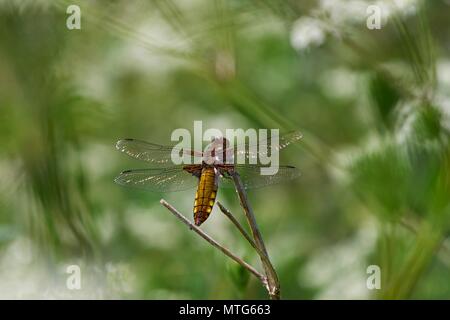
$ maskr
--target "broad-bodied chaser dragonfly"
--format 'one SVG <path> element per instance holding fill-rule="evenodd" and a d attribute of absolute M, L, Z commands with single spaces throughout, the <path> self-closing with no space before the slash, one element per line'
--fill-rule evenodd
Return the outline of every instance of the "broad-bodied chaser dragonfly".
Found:
<path fill-rule="evenodd" d="M 293 179 L 299 176 L 299 171 L 294 166 L 279 166 L 277 172 L 272 175 L 261 175 L 261 168 L 267 167 L 261 164 L 236 164 L 234 159 L 243 159 L 255 163 L 253 160 L 272 152 L 277 152 L 302 137 L 300 132 L 296 131 L 277 138 L 277 144 L 272 144 L 273 139 L 258 140 L 256 148 L 248 142 L 230 148 L 227 138 L 216 138 L 206 147 L 204 152 L 186 149 L 175 146 L 165 146 L 133 139 L 127 139 L 119 140 L 116 145 L 117 149 L 136 159 L 150 163 L 153 168 L 128 170 L 124 171 L 115 178 L 115 182 L 120 185 L 138 188 L 156 192 L 168 192 L 185 190 L 197 187 L 193 208 L 195 225 L 199 226 L 208 218 L 214 205 L 219 185 L 226 188 L 235 188 L 232 177 L 233 171 L 238 173 L 245 189 L 262 187 Z M 172 155 L 174 151 L 198 161 L 189 162 L 194 164 L 187 164 L 173 165 Z"/>

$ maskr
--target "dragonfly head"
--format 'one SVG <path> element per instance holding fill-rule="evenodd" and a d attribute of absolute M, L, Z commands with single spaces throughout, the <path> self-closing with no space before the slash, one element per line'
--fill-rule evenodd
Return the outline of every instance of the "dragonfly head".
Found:
<path fill-rule="evenodd" d="M 205 149 L 203 160 L 206 163 L 210 165 L 217 164 L 229 163 L 233 163 L 234 157 L 233 151 L 230 147 L 229 141 L 224 137 L 213 137 L 212 141 Z"/>

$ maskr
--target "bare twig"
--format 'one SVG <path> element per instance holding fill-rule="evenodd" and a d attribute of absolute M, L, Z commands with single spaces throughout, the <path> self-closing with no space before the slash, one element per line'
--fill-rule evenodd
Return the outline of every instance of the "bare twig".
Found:
<path fill-rule="evenodd" d="M 267 255 L 263 252 L 261 250 L 256 244 L 249 234 L 248 233 L 229 210 L 225 207 L 219 202 L 217 202 L 218 205 L 221 211 L 227 216 L 240 232 L 246 239 L 255 250 L 262 259 L 268 259 Z"/>
<path fill-rule="evenodd" d="M 237 172 L 233 172 L 232 176 L 235 186 L 237 192 L 248 223 L 251 229 L 252 237 L 248 234 L 231 212 L 218 202 L 218 205 L 222 212 L 231 220 L 234 225 L 244 237 L 251 245 L 255 249 L 259 256 L 264 270 L 265 275 L 262 274 L 242 259 L 237 256 L 224 246 L 220 244 L 191 222 L 163 199 L 159 202 L 164 206 L 180 220 L 204 239 L 212 245 L 256 276 L 266 288 L 271 299 L 277 300 L 280 299 L 280 286 L 277 274 L 270 260 L 261 234 L 257 225 L 254 214 L 249 202 L 239 175 Z"/>
<path fill-rule="evenodd" d="M 192 223 L 192 222 L 179 212 L 172 206 L 163 199 L 159 202 L 170 211 L 176 217 L 189 227 L 189 228 L 195 232 L 213 246 L 218 249 L 233 260 L 245 268 L 258 278 L 263 284 L 265 286 L 267 285 L 267 281 L 266 277 L 259 272 L 257 270 L 242 259 L 234 254 L 228 249 L 219 243 L 199 228 Z"/>
<path fill-rule="evenodd" d="M 236 190 L 239 196 L 240 202 L 243 209 L 252 233 L 254 239 L 255 245 L 259 248 L 258 253 L 261 252 L 260 257 L 267 279 L 268 290 L 270 298 L 276 300 L 280 299 L 280 285 L 277 274 L 271 262 L 269 257 L 261 234 L 257 225 L 256 219 L 254 215 L 253 211 L 249 202 L 241 180 L 239 175 L 235 170 L 232 175 Z"/>
<path fill-rule="evenodd" d="M 219 202 L 217 202 L 218 205 L 220 209 L 232 222 L 240 232 L 250 244 L 256 251 L 260 257 L 260 259 L 264 261 L 263 264 L 270 265 L 271 265 L 269 258 L 266 253 L 265 253 L 257 246 L 255 242 L 238 221 L 231 212 L 226 208 Z M 268 286 L 267 288 L 269 293 L 271 292 Z"/>
<path fill-rule="evenodd" d="M 220 209 L 230 220 L 236 227 L 240 232 L 246 239 L 254 249 L 258 251 L 259 249 L 258 247 L 251 237 L 234 216 L 232 213 L 219 202 L 217 202 L 218 205 Z"/>

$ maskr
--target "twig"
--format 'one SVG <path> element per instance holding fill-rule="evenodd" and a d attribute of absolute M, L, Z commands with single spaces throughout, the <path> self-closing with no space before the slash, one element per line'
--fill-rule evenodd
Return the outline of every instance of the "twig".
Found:
<path fill-rule="evenodd" d="M 218 205 L 220 209 L 231 221 L 250 244 L 257 252 L 260 257 L 263 258 L 260 256 L 264 256 L 264 259 L 268 259 L 268 258 L 265 253 L 261 251 L 261 250 L 256 244 L 249 234 L 248 233 L 242 226 L 230 211 L 219 202 L 217 202 Z"/>
<path fill-rule="evenodd" d="M 243 260 L 234 254 L 227 248 L 220 244 L 199 228 L 192 223 L 192 222 L 179 212 L 172 206 L 163 199 L 159 202 L 170 211 L 176 217 L 189 227 L 189 228 L 195 232 L 213 246 L 218 249 L 233 260 L 245 268 L 257 277 L 266 287 L 267 281 L 266 277 L 259 272 L 253 267 Z"/>
<path fill-rule="evenodd" d="M 227 216 L 240 232 L 246 239 L 255 250 L 259 250 L 258 246 L 256 244 L 251 237 L 245 230 L 242 226 L 230 211 L 226 208 L 218 201 L 217 204 L 222 212 L 223 213 Z"/>
<path fill-rule="evenodd" d="M 260 258 L 264 271 L 265 275 L 259 273 L 256 269 L 234 254 L 228 249 L 220 244 L 191 222 L 163 199 L 159 202 L 164 206 L 180 220 L 204 239 L 212 245 L 256 276 L 266 288 L 271 299 L 276 300 L 280 300 L 280 286 L 277 274 L 270 260 L 261 234 L 257 225 L 256 220 L 243 186 L 242 182 L 238 173 L 234 171 L 231 175 L 248 223 L 250 227 L 253 239 L 249 235 L 231 212 L 218 202 L 218 205 L 221 210 L 232 222 L 235 226 L 256 251 Z"/>
<path fill-rule="evenodd" d="M 218 205 L 220 209 L 232 222 L 240 232 L 250 244 L 256 251 L 260 257 L 260 259 L 264 261 L 263 264 L 270 265 L 271 265 L 269 258 L 266 253 L 265 253 L 258 247 L 254 241 L 230 211 L 226 208 L 219 202 L 217 202 Z M 271 292 L 269 287 L 267 287 L 269 294 Z"/>
<path fill-rule="evenodd" d="M 280 300 L 280 285 L 277 274 L 271 262 L 269 257 L 261 234 L 257 225 L 256 220 L 253 211 L 249 202 L 239 175 L 235 170 L 231 175 L 233 179 L 237 193 L 238 193 L 241 205 L 242 206 L 253 236 L 256 245 L 259 249 L 258 253 L 261 252 L 260 257 L 267 279 L 267 283 L 269 295 L 271 299 L 276 300 Z"/>

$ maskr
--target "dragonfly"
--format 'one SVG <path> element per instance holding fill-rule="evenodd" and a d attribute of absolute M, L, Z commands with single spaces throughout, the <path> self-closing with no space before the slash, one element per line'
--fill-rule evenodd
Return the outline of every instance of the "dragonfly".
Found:
<path fill-rule="evenodd" d="M 149 163 L 151 168 L 127 170 L 120 173 L 114 180 L 119 185 L 157 192 L 173 192 L 197 188 L 193 207 L 194 223 L 198 227 L 208 219 L 215 203 L 219 186 L 226 188 L 235 188 L 233 174 L 238 174 L 242 182 L 244 189 L 254 189 L 291 180 L 298 177 L 300 173 L 296 167 L 287 165 L 280 165 L 277 172 L 272 175 L 261 175 L 261 169 L 268 166 L 254 161 L 262 156 L 267 156 L 269 152 L 277 152 L 302 138 L 302 134 L 296 130 L 276 138 L 277 143 L 272 143 L 273 139 L 261 139 L 254 143 L 244 142 L 230 148 L 229 141 L 223 137 L 213 138 L 212 142 L 202 151 L 187 149 L 177 146 L 156 144 L 135 139 L 122 139 L 117 142 L 116 148 L 130 157 Z M 173 152 L 190 157 L 193 164 L 182 164 L 174 165 L 172 159 Z M 245 160 L 245 164 L 236 163 L 239 158 Z"/>

